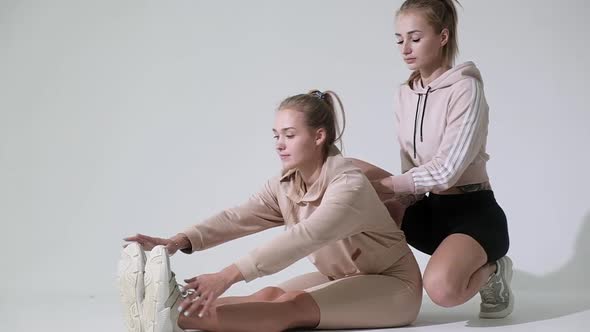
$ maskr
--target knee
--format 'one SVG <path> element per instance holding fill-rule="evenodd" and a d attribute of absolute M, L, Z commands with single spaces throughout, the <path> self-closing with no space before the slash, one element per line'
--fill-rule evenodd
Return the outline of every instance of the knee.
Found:
<path fill-rule="evenodd" d="M 302 291 L 291 291 L 287 292 L 284 292 L 283 294 L 276 298 L 275 302 L 289 302 L 293 303 L 300 302 L 303 294 L 307 294 L 306 292 Z"/>
<path fill-rule="evenodd" d="M 301 309 L 310 307 L 310 305 L 314 305 L 315 302 L 310 294 L 306 292 L 302 291 L 291 291 L 285 293 L 276 299 L 275 302 L 285 303 L 295 308 Z"/>
<path fill-rule="evenodd" d="M 432 301 L 436 304 L 443 307 L 452 307 L 461 304 L 461 295 L 463 290 L 461 288 L 456 282 L 452 282 L 448 275 L 441 273 L 432 273 L 430 274 L 426 274 L 423 279 L 423 285 L 426 292 Z"/>
<path fill-rule="evenodd" d="M 265 287 L 253 295 L 255 296 L 257 300 L 264 301 L 273 301 L 279 298 L 285 294 L 287 293 L 282 289 L 277 287 Z"/>
<path fill-rule="evenodd" d="M 309 293 L 302 291 L 294 291 L 290 292 L 287 292 L 277 299 L 275 302 L 281 303 L 287 310 L 294 313 L 293 318 L 302 326 L 316 326 L 319 324 L 320 316 L 320 308 L 313 298 Z M 298 326 L 300 325 L 294 324 Z"/>

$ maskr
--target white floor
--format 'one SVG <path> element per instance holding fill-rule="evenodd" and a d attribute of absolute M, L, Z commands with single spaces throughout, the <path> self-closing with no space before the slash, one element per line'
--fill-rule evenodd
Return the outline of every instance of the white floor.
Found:
<path fill-rule="evenodd" d="M 400 329 L 410 331 L 453 331 L 470 330 L 488 327 L 496 331 L 588 331 L 590 323 L 590 295 L 587 291 L 576 294 L 541 294 L 529 292 L 517 293 L 515 311 L 509 318 L 501 320 L 481 320 L 477 318 L 478 298 L 456 308 L 446 309 L 435 306 L 426 298 L 419 319 L 411 326 Z M 63 332 L 76 331 L 97 332 L 124 331 L 116 297 L 73 297 L 75 296 L 63 297 L 37 295 L 16 297 L 12 296 L 0 298 L 0 332 L 40 331 L 48 332 L 57 331 Z M 395 329 L 384 329 L 378 331 L 386 331 Z"/>

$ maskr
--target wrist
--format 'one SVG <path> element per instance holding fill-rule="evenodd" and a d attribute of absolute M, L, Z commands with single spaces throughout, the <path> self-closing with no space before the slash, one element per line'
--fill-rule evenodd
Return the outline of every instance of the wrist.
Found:
<path fill-rule="evenodd" d="M 228 287 L 236 283 L 244 280 L 244 278 L 240 271 L 235 264 L 233 264 L 223 269 L 220 273 L 222 277 L 222 278 L 226 283 Z"/>
<path fill-rule="evenodd" d="M 394 189 L 393 180 L 393 176 L 387 176 L 389 177 L 382 178 L 379 182 L 384 189 L 390 194 L 394 194 L 395 193 Z"/>
<path fill-rule="evenodd" d="M 170 240 L 176 249 L 179 250 L 187 249 L 191 248 L 191 244 L 189 239 L 188 238 L 185 234 L 180 233 L 170 238 Z"/>

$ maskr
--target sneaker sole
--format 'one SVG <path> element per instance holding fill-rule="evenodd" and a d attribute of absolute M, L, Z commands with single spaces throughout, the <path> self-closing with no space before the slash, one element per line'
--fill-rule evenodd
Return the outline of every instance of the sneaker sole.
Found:
<path fill-rule="evenodd" d="M 480 312 L 479 318 L 490 319 L 499 319 L 504 318 L 511 314 L 513 310 L 514 306 L 514 297 L 510 285 L 512 279 L 513 273 L 513 268 L 512 270 L 513 265 L 512 261 L 509 257 L 505 257 L 507 262 L 504 268 L 507 269 L 507 280 L 502 280 L 508 286 L 509 300 L 508 306 L 504 310 L 497 312 L 492 313 Z"/>
<path fill-rule="evenodd" d="M 157 246 L 153 248 L 146 264 L 144 281 L 145 285 L 145 299 L 143 305 L 144 332 L 168 332 L 173 331 L 172 322 L 170 316 L 170 308 L 165 305 L 171 293 L 170 284 L 171 272 L 168 254 L 164 246 Z"/>
<path fill-rule="evenodd" d="M 141 303 L 143 299 L 144 286 L 143 283 L 143 273 L 145 265 L 145 255 L 142 248 L 136 243 L 131 243 L 124 248 L 121 254 L 121 258 L 118 264 L 117 280 L 119 289 L 120 299 L 123 306 L 123 311 L 126 328 L 130 332 L 142 332 L 141 321 Z"/>

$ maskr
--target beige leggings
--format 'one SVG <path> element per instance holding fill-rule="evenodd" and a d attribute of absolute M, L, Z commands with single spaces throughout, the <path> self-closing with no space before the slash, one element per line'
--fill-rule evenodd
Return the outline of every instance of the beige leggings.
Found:
<path fill-rule="evenodd" d="M 421 305 L 422 297 L 422 285 L 420 271 L 414 256 L 411 252 L 404 256 L 384 272 L 376 275 L 357 275 L 331 281 L 325 276 L 318 272 L 310 273 L 293 278 L 277 286 L 285 291 L 305 291 L 311 295 L 320 308 L 320 323 L 316 328 L 320 329 L 373 328 L 394 327 L 408 325 L 416 319 Z"/>

